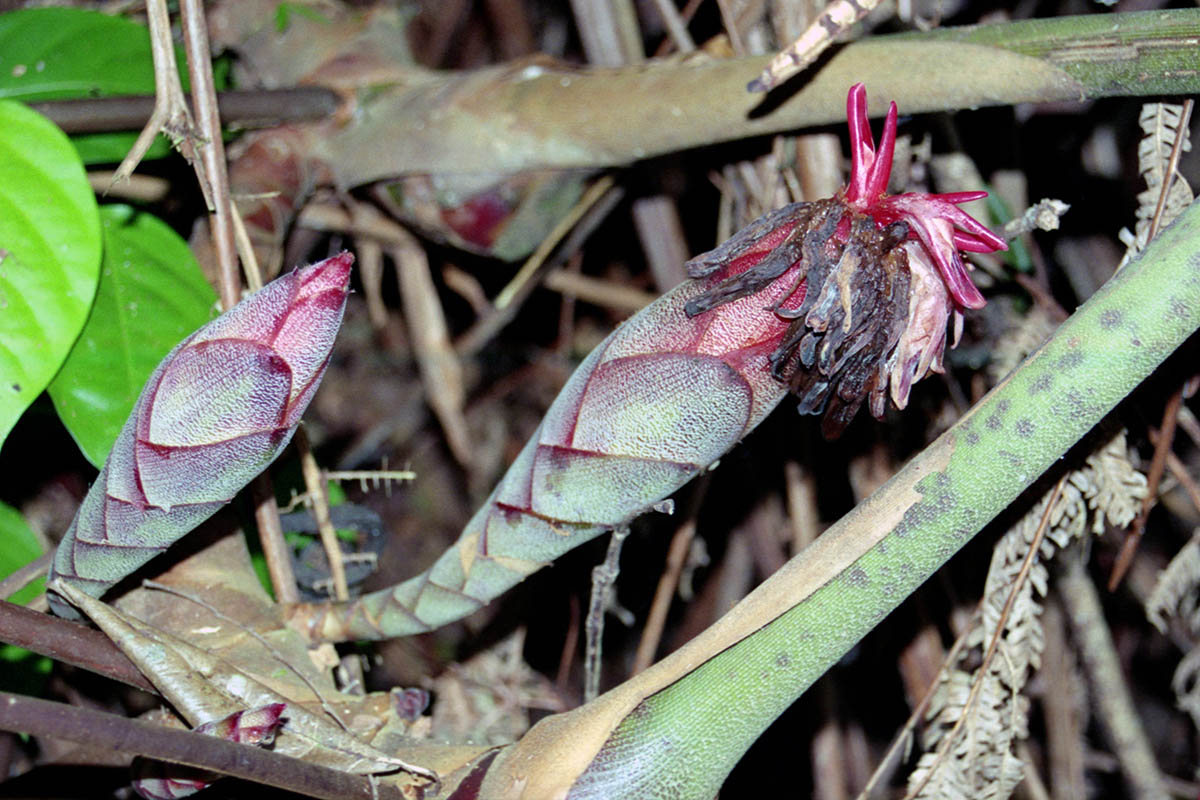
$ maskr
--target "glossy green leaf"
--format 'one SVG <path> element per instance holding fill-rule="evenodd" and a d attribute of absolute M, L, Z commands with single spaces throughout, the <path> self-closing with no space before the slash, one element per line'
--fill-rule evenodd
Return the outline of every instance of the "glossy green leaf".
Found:
<path fill-rule="evenodd" d="M 100 468 L 152 370 L 178 342 L 211 319 L 217 299 L 186 243 L 161 220 L 123 205 L 107 205 L 100 209 L 104 246 L 99 286 L 89 320 L 49 391 L 60 417 L 88 459 Z"/>
<path fill-rule="evenodd" d="M 148 28 L 124 18 L 78 8 L 33 8 L 0 15 L 0 98 L 18 99 L 25 102 L 154 93 L 154 71 Z M 83 134 L 72 137 L 85 164 L 121 161 L 136 137 L 136 132 Z M 162 157 L 170 151 L 166 138 L 159 136 L 147 158 Z M 186 82 L 186 69 L 180 72 Z"/>
<path fill-rule="evenodd" d="M 4 503 L 0 503 L 0 578 L 6 577 L 40 556 L 42 552 L 41 544 L 20 513 Z M 51 667 L 51 660 L 14 645 L 0 645 L 0 690 L 34 694 L 38 693 Z M 44 579 L 39 579 L 8 598 L 0 598 L 23 605 L 44 592 Z"/>
<path fill-rule="evenodd" d="M 0 501 L 0 579 L 8 576 L 42 555 L 43 549 L 36 536 L 17 510 Z M 44 579 L 39 579 L 10 597 L 2 598 L 11 602 L 23 604 L 30 601 L 44 590 Z"/>
<path fill-rule="evenodd" d="M 19 103 L 0 99 L 0 444 L 24 411 L 54 377 L 83 326 L 92 302 L 99 273 L 101 241 L 97 204 L 79 159 L 66 136 L 53 123 Z"/>

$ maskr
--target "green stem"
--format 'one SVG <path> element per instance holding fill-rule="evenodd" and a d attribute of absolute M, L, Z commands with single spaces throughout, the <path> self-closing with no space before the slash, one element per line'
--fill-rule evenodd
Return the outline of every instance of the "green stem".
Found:
<path fill-rule="evenodd" d="M 768 96 L 746 92 L 746 82 L 760 73 L 769 57 L 715 60 L 698 57 L 663 60 L 617 69 L 581 69 L 537 62 L 455 73 L 410 70 L 399 84 L 362 93 L 359 110 L 350 123 L 321 140 L 322 155 L 341 185 L 356 185 L 404 173 L 507 173 L 536 168 L 604 168 L 698 146 L 842 121 L 847 87 L 861 81 L 869 87 L 872 111 L 881 113 L 892 99 L 908 114 L 1023 102 L 1078 101 L 1116 95 L 1190 94 L 1200 92 L 1196 42 L 1200 34 L 1200 8 L 1164 11 L 1090 15 L 946 29 L 925 33 L 872 37 L 847 46 Z"/>
<path fill-rule="evenodd" d="M 643 702 L 624 718 L 575 785 L 569 797 L 711 798 L 742 754 L 767 726 L 821 675 L 1088 432 L 1200 326 L 1200 204 L 1194 204 L 1150 245 L 1141 259 L 1127 267 L 1065 322 L 1050 340 L 963 419 L 904 468 L 878 494 L 827 532 L 813 549 L 833 554 L 866 519 L 887 519 L 886 502 L 914 491 L 920 495 L 902 515 L 896 513 L 875 544 L 781 615 Z M 790 564 L 755 593 L 781 593 L 798 570 Z"/>

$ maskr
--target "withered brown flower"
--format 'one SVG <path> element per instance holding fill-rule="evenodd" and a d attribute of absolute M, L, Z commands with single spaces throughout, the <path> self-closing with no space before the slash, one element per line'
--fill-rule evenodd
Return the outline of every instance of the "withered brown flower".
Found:
<path fill-rule="evenodd" d="M 770 357 L 771 373 L 797 394 L 801 413 L 824 413 L 823 430 L 828 437 L 839 435 L 866 399 L 873 416 L 882 417 L 889 395 L 898 409 L 906 406 L 912 384 L 932 371 L 941 372 L 948 325 L 952 316 L 958 341 L 963 309 L 980 308 L 986 303 L 970 278 L 959 251 L 988 252 L 1007 249 L 1004 241 L 956 205 L 987 196 L 985 192 L 887 194 L 897 125 L 897 106 L 890 105 L 878 151 L 867 123 L 865 86 L 857 84 L 848 92 L 847 111 L 852 154 L 850 183 L 833 198 L 792 204 L 761 217 L 715 249 L 687 262 L 691 277 L 726 276 L 716 288 L 690 301 L 684 309 L 690 318 L 762 290 L 779 280 L 791 280 L 791 290 L 765 310 L 790 323 Z"/>

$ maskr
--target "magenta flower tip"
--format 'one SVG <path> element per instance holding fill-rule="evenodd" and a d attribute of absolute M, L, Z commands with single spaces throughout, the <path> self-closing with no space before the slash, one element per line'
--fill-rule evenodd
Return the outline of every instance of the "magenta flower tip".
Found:
<path fill-rule="evenodd" d="M 344 292 L 348 290 L 350 272 L 355 259 L 350 251 L 344 251 L 336 255 L 315 264 L 300 269 L 300 288 L 298 298 L 308 297 L 324 291 L 334 290 Z"/>
<path fill-rule="evenodd" d="M 880 227 L 900 220 L 910 225 L 910 237 L 920 241 L 939 270 L 956 304 L 964 308 L 980 308 L 986 302 L 972 282 L 959 251 L 988 252 L 1007 249 L 1005 242 L 982 224 L 958 208 L 957 204 L 984 198 L 988 193 L 977 191 L 937 194 L 911 193 L 893 196 L 885 195 L 892 165 L 898 112 L 894 101 L 890 106 L 885 122 L 879 148 L 876 150 L 868 119 L 865 85 L 859 83 L 850 88 L 847 99 L 847 117 L 851 149 L 851 176 L 843 195 L 845 203 L 856 212 L 872 216 Z"/>

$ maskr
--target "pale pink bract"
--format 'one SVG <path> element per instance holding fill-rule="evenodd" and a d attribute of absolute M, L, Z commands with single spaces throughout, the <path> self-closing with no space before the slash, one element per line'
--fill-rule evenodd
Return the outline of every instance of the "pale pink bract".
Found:
<path fill-rule="evenodd" d="M 344 308 L 353 256 L 347 252 L 281 276 L 178 344 L 152 373 L 56 554 L 51 574 L 96 597 L 216 512 L 278 456 L 289 441 L 324 373 Z M 71 607 L 51 593 L 52 608 L 65 616 L 77 616 Z"/>

